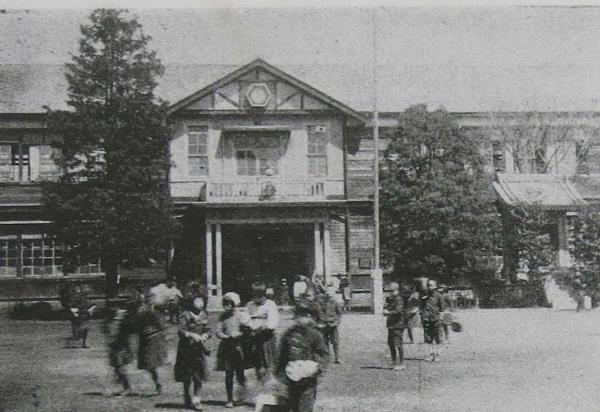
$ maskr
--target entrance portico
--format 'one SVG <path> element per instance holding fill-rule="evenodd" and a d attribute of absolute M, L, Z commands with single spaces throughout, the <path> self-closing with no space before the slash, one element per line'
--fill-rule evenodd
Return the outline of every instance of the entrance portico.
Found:
<path fill-rule="evenodd" d="M 220 307 L 222 294 L 232 289 L 248 299 L 249 284 L 256 280 L 263 280 L 271 287 L 276 287 L 284 277 L 290 285 L 296 275 L 322 276 L 326 282 L 330 280 L 334 266 L 332 263 L 330 225 L 327 215 L 319 217 L 289 217 L 253 218 L 243 217 L 206 219 L 205 242 L 206 281 L 212 298 L 209 302 L 210 307 L 216 309 Z"/>

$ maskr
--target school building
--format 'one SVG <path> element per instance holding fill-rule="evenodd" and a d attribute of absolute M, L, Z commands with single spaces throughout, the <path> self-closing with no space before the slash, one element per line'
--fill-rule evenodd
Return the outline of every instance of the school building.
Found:
<path fill-rule="evenodd" d="M 259 275 L 274 287 L 284 278 L 291 284 L 296 275 L 322 275 L 327 281 L 348 274 L 354 291 L 353 306 L 371 306 L 372 270 L 374 266 L 373 177 L 374 155 L 369 85 L 357 74 L 328 72 L 325 82 L 318 66 L 303 69 L 304 76 L 294 75 L 259 58 L 243 66 L 203 70 L 193 66 L 168 66 L 164 78 L 160 80 L 159 93 L 170 99 L 169 122 L 172 131 L 170 185 L 176 216 L 186 229 L 182 241 L 175 245 L 167 261 L 151 267 L 121 271 L 122 286 L 164 278 L 170 273 L 181 281 L 196 280 L 206 283 L 216 303 L 224 292 L 235 290 L 247 298 L 250 283 Z M 99 296 L 105 288 L 101 262 L 84 262 L 74 274 L 63 274 L 60 247 L 47 236 L 48 221 L 41 204 L 41 184 L 61 174 L 53 160 L 43 107 L 64 108 L 66 89 L 63 66 L 0 64 L 0 303 L 21 300 L 56 299 L 64 284 L 85 283 Z M 569 265 L 568 246 L 569 217 L 581 206 L 600 201 L 600 162 L 590 161 L 584 172 L 577 165 L 577 141 L 546 173 L 536 173 L 536 152 L 527 159 L 513 159 L 511 149 L 498 144 L 492 134 L 481 149 L 487 159 L 489 172 L 496 176 L 494 185 L 500 201 L 506 204 L 540 204 L 554 215 L 554 224 L 549 229 L 556 243 L 557 261 L 564 266 Z M 486 112 L 455 111 L 456 119 L 466 132 L 485 133 L 490 120 Z M 380 151 L 386 147 L 386 134 L 396 126 L 397 115 L 406 106 L 399 103 L 391 111 L 388 104 L 380 114 Z M 598 118 L 594 113 L 582 113 L 579 120 L 574 116 L 574 126 L 595 140 Z M 322 84 L 335 85 L 342 96 L 320 90 L 311 83 L 314 77 Z M 526 170 L 516 170 L 517 161 L 531 166 Z M 600 151 L 592 148 L 589 156 L 598 160 Z"/>

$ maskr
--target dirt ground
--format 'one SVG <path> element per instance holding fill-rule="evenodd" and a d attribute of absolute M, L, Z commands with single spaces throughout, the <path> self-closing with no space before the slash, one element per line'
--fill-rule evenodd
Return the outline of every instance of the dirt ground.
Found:
<path fill-rule="evenodd" d="M 331 365 L 320 385 L 316 410 L 329 412 L 388 411 L 528 411 L 600 411 L 600 311 L 577 313 L 569 311 L 560 312 L 543 309 L 515 310 L 468 310 L 457 313 L 465 329 L 461 334 L 452 334 L 451 343 L 443 349 L 441 363 L 426 362 L 427 346 L 421 344 L 421 330 L 417 331 L 417 344 L 406 344 L 407 371 L 390 371 L 383 318 L 372 315 L 346 314 L 341 327 L 342 365 Z M 138 396 L 105 398 L 104 391 L 115 387 L 112 374 L 107 364 L 105 338 L 98 322 L 92 325 L 90 349 L 69 348 L 64 338 L 71 332 L 67 322 L 12 321 L 0 319 L 0 411 L 7 411 L 183 411 L 181 387 L 173 381 L 172 372 L 176 343 L 175 330 L 171 330 L 170 363 L 161 369 L 164 391 L 161 396 L 150 396 L 153 387 L 149 376 L 132 365 L 129 370 Z M 224 411 L 224 376 L 222 372 L 213 372 L 204 389 L 204 411 Z M 234 411 L 252 411 L 252 406 L 235 407 Z M 254 374 L 248 370 L 251 385 L 255 385 Z"/>

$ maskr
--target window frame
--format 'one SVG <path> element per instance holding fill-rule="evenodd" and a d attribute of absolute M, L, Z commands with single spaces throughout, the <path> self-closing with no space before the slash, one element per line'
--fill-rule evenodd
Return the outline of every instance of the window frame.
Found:
<path fill-rule="evenodd" d="M 209 151 L 208 147 L 209 143 L 209 128 L 205 125 L 190 125 L 186 127 L 186 133 L 188 138 L 187 143 L 187 157 L 188 177 L 192 179 L 206 179 L 209 175 L 209 159 L 208 155 Z M 192 171 L 196 169 L 200 170 L 204 170 L 204 173 L 193 174 Z M 192 143 L 192 137 L 199 138 L 197 142 Z M 197 162 L 200 161 L 199 165 L 192 167 L 193 162 Z M 204 163 L 204 169 L 202 166 L 202 160 Z M 200 141 L 203 137 L 204 142 Z"/>
<path fill-rule="evenodd" d="M 328 136 L 325 125 L 307 125 L 307 175 L 311 177 L 328 177 L 328 158 L 327 154 L 328 150 Z M 316 131 L 320 127 L 324 128 L 325 131 Z M 322 141 L 311 141 L 311 139 L 315 139 L 318 138 Z M 319 161 L 324 164 L 319 165 Z"/>

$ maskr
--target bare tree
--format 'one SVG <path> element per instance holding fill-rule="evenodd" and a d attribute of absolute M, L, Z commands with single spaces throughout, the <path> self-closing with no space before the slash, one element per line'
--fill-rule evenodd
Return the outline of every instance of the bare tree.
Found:
<path fill-rule="evenodd" d="M 501 161 L 506 162 L 505 167 L 516 173 L 555 173 L 567 170 L 570 165 L 573 174 L 586 171 L 586 165 L 591 148 L 599 143 L 596 137 L 600 128 L 600 119 L 594 113 L 584 112 L 547 112 L 526 111 L 522 112 L 490 112 L 484 130 L 488 139 L 492 139 L 493 154 L 497 157 L 508 155 Z"/>

